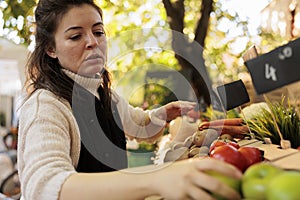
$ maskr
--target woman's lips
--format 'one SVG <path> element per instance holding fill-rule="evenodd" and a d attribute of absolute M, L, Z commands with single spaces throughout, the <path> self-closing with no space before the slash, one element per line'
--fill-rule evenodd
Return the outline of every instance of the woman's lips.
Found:
<path fill-rule="evenodd" d="M 88 57 L 85 59 L 85 63 L 86 62 L 90 64 L 94 64 L 101 63 L 103 59 L 100 55 L 92 55 Z"/>
<path fill-rule="evenodd" d="M 93 55 L 89 56 L 85 59 L 86 61 L 96 59 L 101 59 L 101 56 L 99 55 Z"/>

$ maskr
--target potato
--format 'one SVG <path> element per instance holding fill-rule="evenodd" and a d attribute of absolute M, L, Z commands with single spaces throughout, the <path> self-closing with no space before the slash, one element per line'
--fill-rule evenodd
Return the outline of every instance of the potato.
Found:
<path fill-rule="evenodd" d="M 229 134 L 222 134 L 220 137 L 220 139 L 224 140 L 228 140 L 233 141 L 233 136 L 232 136 Z"/>
<path fill-rule="evenodd" d="M 216 130 L 212 129 L 204 129 L 206 130 L 199 131 L 199 130 L 194 133 L 193 136 L 193 144 L 199 147 L 202 146 L 210 146 L 213 141 L 219 137 L 219 133 Z"/>
<path fill-rule="evenodd" d="M 193 139 L 192 141 L 194 142 L 192 143 L 198 147 L 200 147 L 202 145 L 206 135 L 206 132 L 202 131 L 199 131 L 199 130 L 195 132 L 192 137 Z"/>

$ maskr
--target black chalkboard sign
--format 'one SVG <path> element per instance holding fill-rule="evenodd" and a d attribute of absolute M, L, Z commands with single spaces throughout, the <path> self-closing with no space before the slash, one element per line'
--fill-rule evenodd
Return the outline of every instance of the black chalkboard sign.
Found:
<path fill-rule="evenodd" d="M 246 88 L 242 80 L 238 80 L 227 84 L 222 85 L 217 87 L 217 91 L 223 106 L 227 111 L 242 105 L 250 101 L 250 99 Z"/>
<path fill-rule="evenodd" d="M 249 71 L 252 78 L 253 84 L 257 93 L 258 94 L 262 94 L 276 89 L 289 84 L 300 80 L 300 38 L 299 38 L 275 49 L 270 52 L 249 60 L 244 62 Z"/>

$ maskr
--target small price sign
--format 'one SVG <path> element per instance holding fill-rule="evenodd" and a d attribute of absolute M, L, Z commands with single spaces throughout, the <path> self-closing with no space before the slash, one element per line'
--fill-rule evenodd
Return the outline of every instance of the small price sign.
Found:
<path fill-rule="evenodd" d="M 299 38 L 275 49 L 270 52 L 249 60 L 244 62 L 249 71 L 252 78 L 253 84 L 256 90 L 257 94 L 262 94 L 273 90 L 289 84 L 300 80 L 300 38 Z"/>
<path fill-rule="evenodd" d="M 249 102 L 250 101 L 248 93 L 246 88 L 242 80 L 238 80 L 233 82 L 218 86 L 217 89 L 218 94 L 220 98 L 221 102 L 223 106 L 227 111 L 242 105 Z"/>

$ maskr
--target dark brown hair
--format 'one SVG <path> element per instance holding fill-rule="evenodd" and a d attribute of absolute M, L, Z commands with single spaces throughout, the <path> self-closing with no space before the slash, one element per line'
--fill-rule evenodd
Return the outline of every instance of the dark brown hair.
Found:
<path fill-rule="evenodd" d="M 101 7 L 97 6 L 93 0 L 39 0 L 35 13 L 36 28 L 35 37 L 35 48 L 28 60 L 26 67 L 26 78 L 27 78 L 25 86 L 30 95 L 38 89 L 45 89 L 51 91 L 60 98 L 64 98 L 70 101 L 72 97 L 72 92 L 74 81 L 67 76 L 62 70 L 62 67 L 56 58 L 51 58 L 47 53 L 47 49 L 50 47 L 55 47 L 55 40 L 54 36 L 60 20 L 66 12 L 67 13 L 71 8 L 87 4 L 93 6 L 103 18 Z M 110 93 L 110 73 L 105 69 L 102 75 L 103 77 L 103 84 L 105 101 L 107 105 L 109 109 L 111 97 Z"/>

